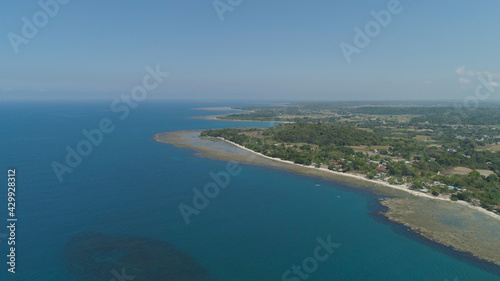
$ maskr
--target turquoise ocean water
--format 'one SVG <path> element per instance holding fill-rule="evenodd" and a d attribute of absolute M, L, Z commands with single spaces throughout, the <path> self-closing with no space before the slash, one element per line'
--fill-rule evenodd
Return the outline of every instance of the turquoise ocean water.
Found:
<path fill-rule="evenodd" d="M 130 115 L 123 120 L 109 108 L 110 102 L 8 102 L 0 105 L 0 186 L 0 262 L 0 280 L 42 281 L 103 280 L 229 280 L 233 281 L 304 280 L 412 280 L 439 281 L 500 280 L 500 268 L 458 253 L 414 235 L 402 226 L 388 222 L 377 213 L 381 210 L 376 195 L 338 183 L 299 175 L 265 167 L 241 164 L 241 173 L 230 178 L 230 183 L 186 224 L 178 209 L 180 203 L 192 204 L 193 188 L 201 189 L 212 180 L 210 172 L 225 171 L 227 162 L 195 156 L 193 151 L 156 142 L 153 138 L 156 133 L 179 130 L 250 126 L 267 127 L 270 123 L 223 122 L 186 118 L 195 115 L 209 115 L 221 112 L 196 111 L 191 108 L 204 107 L 249 105 L 244 103 L 158 102 L 147 101 L 130 111 Z M 52 161 L 65 162 L 66 146 L 75 147 L 83 138 L 82 129 L 95 129 L 103 118 L 110 118 L 116 127 L 88 156 L 59 182 L 51 165 Z M 8 239 L 1 234 L 7 234 L 7 171 L 15 167 L 17 184 L 16 195 L 16 274 L 7 273 Z M 337 246 L 330 253 L 321 248 L 322 261 L 314 257 L 321 240 L 329 240 Z M 293 273 L 295 265 L 301 266 L 300 273 Z M 291 271 L 283 280 L 283 273 Z"/>

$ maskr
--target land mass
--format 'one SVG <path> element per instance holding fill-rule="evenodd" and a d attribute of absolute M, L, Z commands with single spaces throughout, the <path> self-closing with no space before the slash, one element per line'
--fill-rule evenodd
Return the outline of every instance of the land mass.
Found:
<path fill-rule="evenodd" d="M 500 210 L 500 152 L 498 151 L 500 138 L 500 105 L 493 104 L 488 107 L 468 111 L 450 107 L 445 104 L 430 105 L 422 104 L 373 104 L 355 103 L 307 103 L 291 104 L 279 107 L 248 107 L 248 112 L 211 117 L 220 120 L 274 122 L 294 123 L 263 130 L 252 129 L 240 130 L 229 129 L 205 132 L 205 136 L 221 137 L 265 155 L 291 161 L 295 163 L 315 166 L 341 172 L 352 172 L 365 175 L 371 179 L 380 179 L 394 185 L 404 185 L 414 190 L 453 200 L 465 201 L 495 213 Z"/>
<path fill-rule="evenodd" d="M 354 174 L 372 180 L 376 180 L 418 193 L 444 200 L 463 201 L 475 206 L 480 206 L 493 213 L 497 213 L 500 203 L 500 181 L 498 175 L 490 170 L 482 169 L 481 172 L 464 167 L 458 168 L 446 164 L 450 157 L 469 158 L 433 147 L 423 147 L 420 141 L 391 136 L 385 136 L 358 128 L 351 125 L 323 123 L 294 123 L 281 125 L 265 129 L 254 128 L 238 129 L 233 128 L 203 131 L 201 135 L 207 137 L 216 137 L 224 139 L 263 155 L 304 165 L 338 172 Z M 493 167 L 500 161 L 500 155 L 489 152 L 479 152 L 469 149 L 467 153 L 477 158 L 487 153 L 487 159 L 494 162 Z M 453 174 L 456 170 L 467 172 Z"/>

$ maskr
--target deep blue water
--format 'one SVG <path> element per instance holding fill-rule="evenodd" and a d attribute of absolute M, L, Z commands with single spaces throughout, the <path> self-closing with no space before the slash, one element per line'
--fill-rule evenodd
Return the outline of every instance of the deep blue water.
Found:
<path fill-rule="evenodd" d="M 125 270 L 130 280 L 208 280 L 207 275 L 213 280 L 282 280 L 283 273 L 306 260 L 311 272 L 301 278 L 290 273 L 290 280 L 399 280 L 500 280 L 497 267 L 462 255 L 411 234 L 404 227 L 387 222 L 375 214 L 380 210 L 375 195 L 332 182 L 293 174 L 289 172 L 251 165 L 241 165 L 241 173 L 230 178 L 230 183 L 186 224 L 178 209 L 180 203 L 192 204 L 193 188 L 201 188 L 212 180 L 208 173 L 226 170 L 226 162 L 194 156 L 192 151 L 153 141 L 155 133 L 178 130 L 241 126 L 270 126 L 266 123 L 223 122 L 186 118 L 195 115 L 209 115 L 217 113 L 191 110 L 196 107 L 245 105 L 240 103 L 150 102 L 141 103 L 123 122 L 109 108 L 110 102 L 45 102 L 5 103 L 0 105 L 0 184 L 0 213 L 1 233 L 6 233 L 7 205 L 7 168 L 15 168 L 17 184 L 16 274 L 7 273 L 7 239 L 0 236 L 1 263 L 0 280 L 70 281 L 75 280 L 117 280 L 113 274 Z M 54 160 L 65 164 L 66 146 L 74 147 L 84 138 L 81 131 L 96 128 L 102 118 L 110 118 L 116 127 L 72 172 L 63 175 L 63 181 L 59 182 L 51 165 Z M 319 244 L 317 240 L 326 238 L 339 245 L 326 259 L 315 264 L 310 258 Z M 201 273 L 194 277 L 162 278 L 157 275 L 174 268 Z"/>

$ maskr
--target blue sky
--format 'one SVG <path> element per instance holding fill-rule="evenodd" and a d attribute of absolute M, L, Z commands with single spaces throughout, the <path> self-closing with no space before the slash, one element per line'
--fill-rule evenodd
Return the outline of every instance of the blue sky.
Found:
<path fill-rule="evenodd" d="M 75 99 L 112 98 L 127 92 L 142 81 L 146 66 L 160 65 L 162 70 L 172 74 L 153 92 L 156 98 L 220 99 L 321 100 L 375 100 L 462 99 L 474 93 L 479 73 L 491 72 L 495 81 L 500 82 L 500 38 L 498 34 L 500 2 L 496 0 L 475 1 L 420 1 L 400 0 L 402 12 L 392 15 L 390 23 L 371 39 L 370 44 L 351 56 L 352 61 L 348 64 L 339 46 L 343 41 L 354 46 L 355 26 L 363 29 L 373 18 L 370 12 L 387 9 L 389 1 L 384 0 L 306 1 L 245 0 L 231 11 L 224 13 L 224 21 L 220 20 L 211 0 L 199 1 L 117 1 L 72 0 L 59 7 L 59 11 L 25 44 L 20 44 L 16 55 L 8 36 L 11 32 L 22 37 L 23 17 L 33 22 L 33 15 L 42 10 L 37 1 L 3 0 L 0 5 L 0 96 L 4 99 Z M 500 88 L 496 87 L 491 99 L 500 98 Z M 225 4 L 232 0 L 219 0 Z"/>

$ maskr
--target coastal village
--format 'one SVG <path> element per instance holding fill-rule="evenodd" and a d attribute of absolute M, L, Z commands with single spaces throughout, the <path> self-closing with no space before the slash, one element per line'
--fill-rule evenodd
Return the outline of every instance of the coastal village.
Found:
<path fill-rule="evenodd" d="M 351 174 L 401 187 L 430 196 L 455 201 L 464 201 L 498 214 L 500 210 L 500 144 L 500 116 L 498 111 L 487 109 L 472 112 L 467 116 L 454 116 L 452 109 L 444 107 L 375 106 L 367 107 L 347 105 L 330 105 L 309 103 L 273 108 L 246 108 L 247 112 L 227 115 L 220 117 L 225 120 L 271 121 L 288 122 L 268 129 L 251 129 L 239 130 L 229 129 L 204 132 L 206 136 L 217 136 L 244 146 L 253 151 L 275 158 L 291 161 L 297 164 L 326 169 L 336 172 Z"/>

